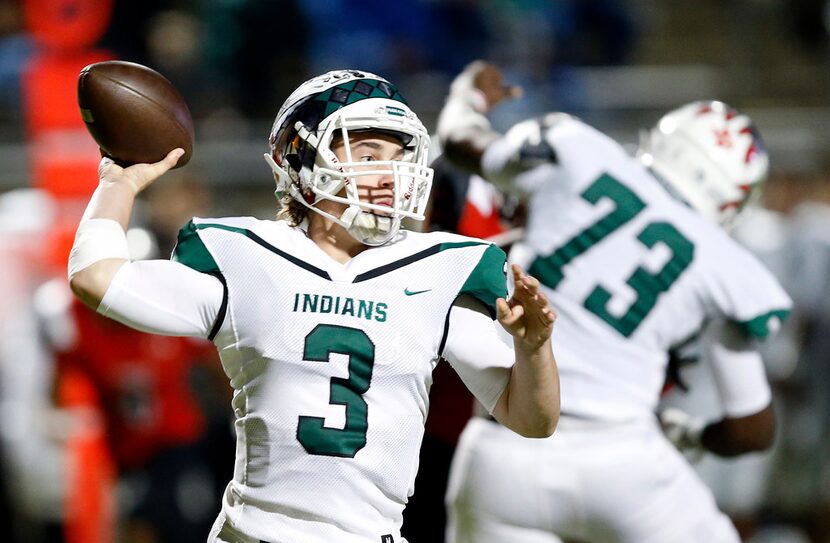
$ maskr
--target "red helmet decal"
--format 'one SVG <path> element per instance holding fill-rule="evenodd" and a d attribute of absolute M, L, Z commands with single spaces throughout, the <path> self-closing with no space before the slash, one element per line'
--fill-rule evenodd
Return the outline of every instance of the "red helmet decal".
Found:
<path fill-rule="evenodd" d="M 719 130 L 715 128 L 714 133 L 716 140 L 716 145 L 720 147 L 729 148 L 733 146 L 731 135 L 728 129 L 725 128 Z"/>
<path fill-rule="evenodd" d="M 747 150 L 745 157 L 745 162 L 746 164 L 750 163 L 753 158 L 759 154 L 759 149 L 754 140 Z"/>

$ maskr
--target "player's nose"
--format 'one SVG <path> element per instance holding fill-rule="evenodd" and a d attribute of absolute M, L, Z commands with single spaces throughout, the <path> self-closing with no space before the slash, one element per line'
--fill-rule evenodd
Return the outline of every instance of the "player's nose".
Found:
<path fill-rule="evenodd" d="M 391 189 L 394 185 L 394 176 L 391 172 L 378 176 L 378 188 L 387 189 Z"/>

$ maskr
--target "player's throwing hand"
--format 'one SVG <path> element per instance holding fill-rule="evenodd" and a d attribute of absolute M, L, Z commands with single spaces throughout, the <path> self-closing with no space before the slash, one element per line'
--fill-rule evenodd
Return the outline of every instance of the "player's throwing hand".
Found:
<path fill-rule="evenodd" d="M 168 153 L 165 158 L 158 162 L 150 164 L 135 164 L 125 168 L 118 165 L 109 157 L 102 158 L 98 170 L 99 180 L 103 183 L 128 185 L 137 195 L 154 181 L 173 167 L 185 152 L 182 148 L 176 148 Z"/>

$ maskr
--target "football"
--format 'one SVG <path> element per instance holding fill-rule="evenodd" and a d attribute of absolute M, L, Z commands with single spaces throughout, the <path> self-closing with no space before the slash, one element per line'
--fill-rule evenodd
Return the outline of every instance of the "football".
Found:
<path fill-rule="evenodd" d="M 88 65 L 79 73 L 77 95 L 82 118 L 89 132 L 99 146 L 103 154 L 123 166 L 139 163 L 152 163 L 161 160 L 174 148 L 181 147 L 186 151 L 175 167 L 182 167 L 190 160 L 193 148 L 194 132 L 192 118 L 186 103 L 176 88 L 161 74 L 143 65 L 122 61 L 105 61 Z"/>

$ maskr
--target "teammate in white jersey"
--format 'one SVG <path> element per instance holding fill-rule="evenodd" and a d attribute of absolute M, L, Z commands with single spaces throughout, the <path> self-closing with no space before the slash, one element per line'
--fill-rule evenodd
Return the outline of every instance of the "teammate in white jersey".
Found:
<path fill-rule="evenodd" d="M 553 114 L 519 123 L 502 135 L 492 130 L 483 112 L 513 93 L 494 66 L 479 61 L 469 66 L 455 81 L 437 127 L 446 156 L 491 180 L 530 196 L 526 238 L 511 249 L 510 260 L 525 267 L 538 278 L 559 314 L 557 353 L 562 387 L 560 430 L 549 440 L 525 440 L 486 418 L 474 418 L 464 431 L 454 460 L 447 498 L 450 509 L 449 541 L 468 543 L 547 543 L 557 541 L 655 543 L 738 542 L 736 529 L 717 509 L 711 494 L 662 431 L 655 413 L 671 351 L 695 338 L 711 325 L 717 339 L 708 350 L 716 370 L 723 417 L 704 426 L 682 413 L 670 413 L 663 419 L 668 434 L 679 447 L 699 447 L 726 456 L 767 448 L 775 434 L 770 391 L 755 341 L 769 335 L 789 311 L 790 299 L 769 272 L 721 229 L 765 177 L 768 158 L 749 118 L 718 102 L 692 103 L 665 116 L 647 138 L 638 157 L 630 157 L 618 143 L 572 116 Z"/>
<path fill-rule="evenodd" d="M 505 255 L 496 247 L 476 239 L 448 234 L 421 234 L 400 229 L 402 217 L 422 220 L 433 172 L 426 165 L 429 135 L 391 82 L 366 71 L 346 70 L 325 73 L 304 83 L 287 100 L 276 117 L 266 158 L 275 174 L 284 220 L 270 221 L 251 218 L 193 219 L 180 233 L 173 261 L 127 261 L 124 233 L 136 195 L 178 161 L 180 148 L 156 164 L 137 164 L 124 169 L 105 158 L 100 164 L 100 181 L 80 225 L 68 267 L 73 292 L 99 312 L 134 327 L 156 333 L 207 337 L 214 340 L 235 393 L 233 403 L 238 444 L 235 472 L 208 541 L 290 543 L 399 543 L 402 513 L 416 473 L 432 371 L 441 356 L 449 360 L 471 391 L 506 426 L 528 437 L 548 437 L 557 425 L 559 405 L 558 377 L 550 340 L 555 314 L 533 279 L 514 266 L 511 273 L 519 288 L 506 302 Z M 512 348 L 500 339 L 495 317 L 513 337 Z"/>

